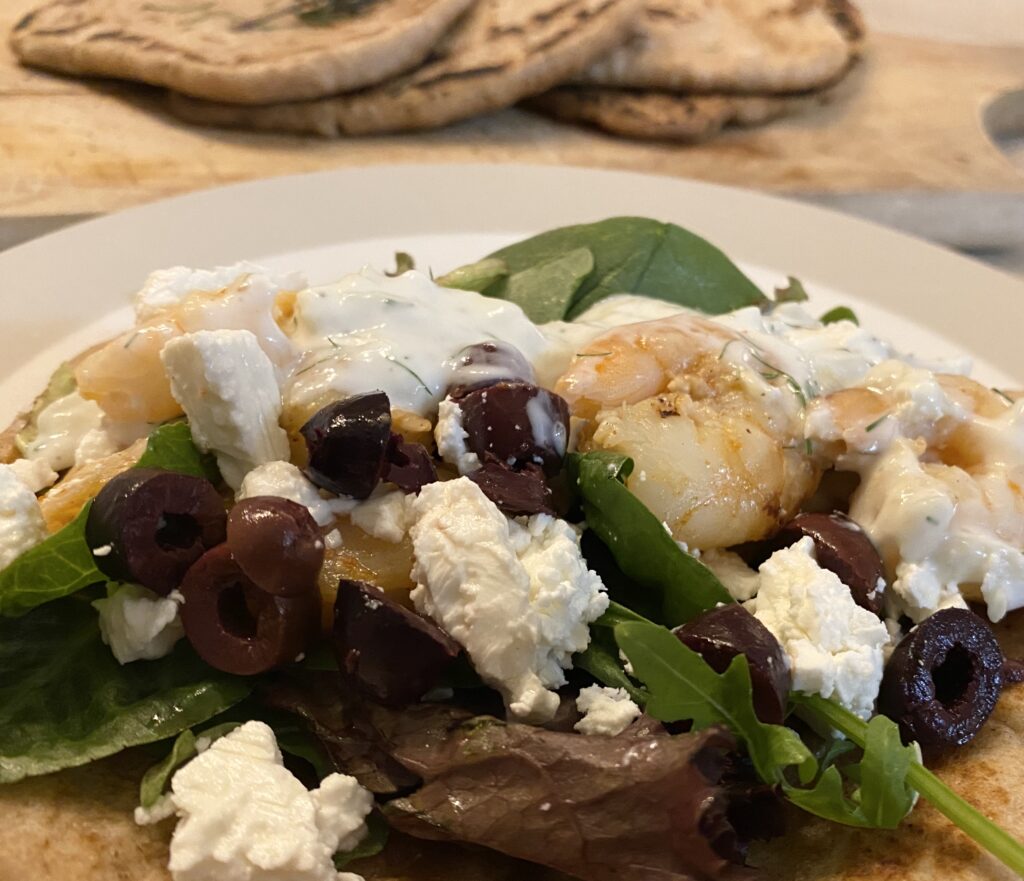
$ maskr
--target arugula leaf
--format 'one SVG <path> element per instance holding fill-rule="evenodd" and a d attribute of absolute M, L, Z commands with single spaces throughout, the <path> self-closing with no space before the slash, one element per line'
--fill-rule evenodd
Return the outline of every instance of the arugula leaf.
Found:
<path fill-rule="evenodd" d="M 783 784 L 785 770 L 795 766 L 805 783 L 816 772 L 817 761 L 795 732 L 787 727 L 762 723 L 754 714 L 751 682 L 746 657 L 738 655 L 723 674 L 718 674 L 695 652 L 684 645 L 671 631 L 653 624 L 636 622 L 617 625 L 614 630 L 616 640 L 634 668 L 636 675 L 649 689 L 646 712 L 662 721 L 692 720 L 696 730 L 717 724 L 726 725 L 746 746 L 757 773 L 768 784 Z"/>
<path fill-rule="evenodd" d="M 16 617 L 24 614 L 41 604 L 73 594 L 86 587 L 107 580 L 97 565 L 85 537 L 85 529 L 91 501 L 83 509 L 74 520 L 36 546 L 20 556 L 0 572 L 0 616 Z M 152 467 L 175 471 L 218 481 L 219 475 L 213 457 L 200 453 L 193 443 L 187 423 L 180 421 L 159 426 L 149 437 L 146 449 L 135 467 Z"/>
<path fill-rule="evenodd" d="M 596 626 L 591 627 L 591 638 L 587 649 L 573 656 L 573 668 L 583 669 L 605 686 L 625 689 L 633 701 L 639 705 L 643 705 L 647 697 L 646 692 L 637 686 L 625 671 L 613 633 L 609 628 Z"/>
<path fill-rule="evenodd" d="M 714 314 L 764 302 L 765 296 L 721 251 L 702 238 L 676 225 L 638 217 L 614 217 L 595 223 L 570 226 L 549 231 L 501 249 L 490 256 L 505 261 L 512 275 L 585 247 L 593 255 L 594 268 L 579 287 L 562 318 L 572 319 L 604 298 L 617 293 L 636 293 Z M 486 291 L 490 295 L 507 299 L 508 279 L 499 279 Z"/>
<path fill-rule="evenodd" d="M 633 469 L 632 459 L 605 452 L 590 452 L 585 454 L 572 454 L 568 461 L 571 482 L 576 485 L 581 495 L 587 524 L 609 549 L 617 565 L 629 579 L 656 599 L 661 621 L 672 628 L 719 604 L 732 602 L 732 598 L 711 571 L 697 560 L 680 549 L 659 521 L 623 483 Z"/>
<path fill-rule="evenodd" d="M 336 869 L 341 871 L 357 860 L 365 859 L 376 855 L 382 852 L 388 840 L 390 828 L 382 814 L 375 810 L 365 818 L 369 830 L 366 836 L 353 850 L 343 853 L 339 853 L 334 856 L 334 864 Z"/>
<path fill-rule="evenodd" d="M 509 269 L 504 260 L 491 257 L 472 264 L 465 265 L 435 279 L 436 284 L 443 287 L 484 293 L 495 283 L 509 275 Z"/>
<path fill-rule="evenodd" d="M 182 420 L 161 425 L 150 434 L 146 448 L 135 467 L 163 469 L 203 478 L 215 483 L 219 481 L 220 476 L 214 455 L 201 453 L 193 442 L 187 421 Z"/>
<path fill-rule="evenodd" d="M 101 639 L 97 617 L 86 597 L 73 597 L 47 604 L 18 619 L 0 619 L 0 783 L 80 765 L 136 745 L 162 740 L 207 720 L 243 699 L 251 689 L 249 681 L 214 671 L 203 663 L 184 640 L 166 658 L 120 665 Z"/>
<path fill-rule="evenodd" d="M 804 302 L 809 299 L 808 295 L 801 281 L 793 276 L 787 276 L 787 285 L 784 287 L 776 287 L 774 293 L 774 305 L 790 302 Z"/>
<path fill-rule="evenodd" d="M 509 276 L 501 298 L 519 305 L 533 322 L 538 324 L 562 319 L 570 308 L 574 296 L 594 267 L 594 256 L 588 248 L 577 248 Z"/>
<path fill-rule="evenodd" d="M 0 572 L 0 616 L 16 617 L 23 615 L 41 604 L 69 595 L 106 579 L 95 565 L 95 559 L 85 539 L 85 526 L 91 504 L 89 502 L 73 521 L 35 547 L 20 556 Z"/>
<path fill-rule="evenodd" d="M 851 308 L 844 306 L 838 306 L 826 312 L 820 317 L 820 321 L 825 325 L 842 321 L 849 321 L 859 326 L 859 321 L 857 316 Z"/>

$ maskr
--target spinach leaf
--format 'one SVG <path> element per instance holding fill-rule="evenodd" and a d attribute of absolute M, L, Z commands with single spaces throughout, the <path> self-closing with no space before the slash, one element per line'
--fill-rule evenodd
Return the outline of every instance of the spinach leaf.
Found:
<path fill-rule="evenodd" d="M 375 810 L 365 818 L 369 830 L 366 836 L 353 850 L 343 853 L 339 853 L 334 856 L 334 864 L 336 869 L 341 871 L 357 860 L 369 858 L 382 852 L 388 840 L 390 827 L 382 814 Z"/>
<path fill-rule="evenodd" d="M 0 619 L 0 783 L 83 764 L 118 752 L 127 747 L 162 740 L 209 719 L 244 698 L 252 688 L 248 681 L 214 671 L 202 662 L 187 643 L 182 640 L 171 654 L 159 660 L 120 665 L 101 639 L 97 618 L 86 597 L 72 597 L 40 607 L 18 619 Z"/>
<path fill-rule="evenodd" d="M 201 453 L 193 442 L 188 423 L 182 420 L 161 425 L 150 434 L 146 448 L 135 467 L 144 468 L 155 468 L 177 472 L 207 479 L 215 483 L 219 481 L 220 477 L 214 455 Z"/>
<path fill-rule="evenodd" d="M 86 505 L 74 520 L 35 547 L 20 556 L 0 573 L 0 616 L 19 616 L 44 603 L 70 595 L 86 587 L 107 580 L 96 564 L 85 537 L 85 528 L 91 503 Z M 180 421 L 159 426 L 149 437 L 146 449 L 135 467 L 152 467 L 175 471 L 216 481 L 220 478 L 213 457 L 200 453 L 193 443 L 187 423 Z"/>
<path fill-rule="evenodd" d="M 849 321 L 859 326 L 859 321 L 857 316 L 851 308 L 844 306 L 838 306 L 828 311 L 821 316 L 820 321 L 825 324 L 835 323 L 841 321 Z"/>
<path fill-rule="evenodd" d="M 784 726 L 763 724 L 754 713 L 749 670 L 745 656 L 737 656 L 723 674 L 716 673 L 698 654 L 687 647 L 668 629 L 649 623 L 630 622 L 617 625 L 614 631 L 616 640 L 634 668 L 636 675 L 649 689 L 646 712 L 662 721 L 692 720 L 697 730 L 716 724 L 726 725 L 746 746 L 757 773 L 768 784 L 782 784 L 787 768 L 796 767 L 804 780 L 813 777 L 817 764 L 813 755 L 793 730 Z"/>
<path fill-rule="evenodd" d="M 505 261 L 495 258 L 486 258 L 478 262 L 460 267 L 435 279 L 436 284 L 440 286 L 454 289 L 474 291 L 482 293 L 486 291 L 497 282 L 509 275 L 509 269 Z"/>
<path fill-rule="evenodd" d="M 588 248 L 578 248 L 510 275 L 504 288 L 503 298 L 520 306 L 533 323 L 543 323 L 562 319 L 570 308 L 574 296 L 594 267 L 594 256 Z"/>
<path fill-rule="evenodd" d="M 681 550 L 656 517 L 628 490 L 623 481 L 632 472 L 633 462 L 626 457 L 604 452 L 591 452 L 584 454 L 572 454 L 568 461 L 570 479 L 579 489 L 587 524 L 609 549 L 617 565 L 628 578 L 649 595 L 639 598 L 643 604 L 655 599 L 661 623 L 674 627 L 721 603 L 732 603 L 732 598 L 710 570 L 690 555 Z M 628 598 L 619 597 L 630 605 Z"/>
<path fill-rule="evenodd" d="M 615 217 L 598 222 L 555 229 L 503 248 L 489 256 L 505 261 L 511 276 L 583 248 L 590 251 L 594 260 L 594 268 L 579 287 L 562 317 L 572 319 L 607 296 L 619 293 L 636 293 L 714 314 L 764 302 L 765 296 L 721 251 L 702 238 L 676 225 L 639 217 Z M 509 283 L 507 279 L 500 279 L 486 290 L 489 295 L 507 299 Z"/>

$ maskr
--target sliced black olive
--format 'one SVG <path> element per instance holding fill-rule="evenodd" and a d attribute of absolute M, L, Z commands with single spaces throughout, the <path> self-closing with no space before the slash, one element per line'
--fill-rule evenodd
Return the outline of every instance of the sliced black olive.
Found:
<path fill-rule="evenodd" d="M 569 410 L 566 401 L 558 395 L 528 383 L 503 381 L 468 393 L 459 401 L 467 447 L 482 459 L 487 453 L 513 467 L 520 467 L 529 464 L 538 464 L 551 476 L 560 470 L 566 452 L 569 427 Z"/>
<path fill-rule="evenodd" d="M 181 608 L 181 617 L 186 636 L 202 659 L 217 669 L 237 675 L 254 675 L 295 660 L 317 635 L 320 615 L 320 598 L 315 586 L 304 594 L 290 597 L 275 596 L 261 589 L 247 577 L 225 543 L 209 551 L 190 568 L 180 588 L 185 601 Z"/>
<path fill-rule="evenodd" d="M 389 399 L 383 391 L 376 391 L 333 402 L 320 410 L 300 429 L 309 453 L 309 462 L 305 472 L 313 483 L 332 492 L 361 499 L 367 498 L 379 482 L 385 463 L 385 453 L 391 433 L 391 417 Z"/>
<path fill-rule="evenodd" d="M 1024 681 L 1024 661 L 1018 659 L 1004 658 L 1002 671 L 1003 677 L 1003 686 L 1018 684 Z"/>
<path fill-rule="evenodd" d="M 316 583 L 324 558 L 324 545 L 319 527 L 306 507 L 288 499 L 272 496 L 256 496 L 244 500 L 235 505 L 228 517 L 226 542 L 236 562 L 249 579 L 264 591 L 279 596 L 294 596 L 308 593 Z"/>
<path fill-rule="evenodd" d="M 533 383 L 534 373 L 532 366 L 518 349 L 503 341 L 490 341 L 467 346 L 456 358 L 447 395 L 457 401 L 469 392 L 501 381 L 516 380 Z"/>
<path fill-rule="evenodd" d="M 1003 685 L 1003 656 L 997 640 L 988 624 L 972 612 L 962 609 L 946 609 L 937 612 L 919 624 L 896 647 L 885 669 L 878 699 L 879 710 L 898 723 L 905 742 L 916 741 L 923 746 L 945 747 L 962 745 L 973 739 L 994 709 Z"/>
<path fill-rule="evenodd" d="M 545 480 L 543 472 L 538 465 L 529 464 L 518 470 L 514 470 L 492 456 L 481 467 L 466 476 L 478 485 L 486 496 L 507 514 L 514 516 L 544 513 L 553 515 L 552 493 Z"/>
<path fill-rule="evenodd" d="M 782 648 L 772 633 L 757 619 L 738 604 L 729 604 L 705 612 L 674 631 L 679 639 L 688 647 L 700 655 L 718 673 L 724 672 L 736 656 L 742 654 L 747 657 L 751 677 L 755 712 L 761 721 L 772 724 L 780 724 L 784 721 L 791 679 Z"/>
<path fill-rule="evenodd" d="M 344 678 L 366 695 L 385 705 L 401 707 L 418 700 L 437 684 L 443 672 L 459 654 L 459 645 L 436 625 L 393 601 L 377 588 L 364 582 L 341 578 L 334 608 L 333 645 L 337 662 Z"/>
<path fill-rule="evenodd" d="M 406 442 L 401 435 L 392 433 L 387 449 L 383 479 L 394 484 L 406 493 L 416 493 L 424 486 L 437 480 L 437 470 L 430 453 L 421 444 Z"/>
<path fill-rule="evenodd" d="M 135 582 L 164 595 L 177 588 L 188 569 L 206 550 L 224 541 L 226 514 L 222 500 L 213 484 L 202 478 L 152 468 L 134 468 L 117 475 L 103 487 L 91 505 L 86 524 L 86 539 L 91 549 L 110 548 L 109 552 L 95 557 L 96 566 L 111 579 Z"/>
<path fill-rule="evenodd" d="M 884 584 L 884 567 L 879 553 L 863 529 L 845 514 L 834 512 L 830 514 L 808 513 L 799 514 L 782 529 L 771 543 L 773 549 L 790 546 L 806 535 L 814 541 L 817 561 L 820 566 L 835 573 L 848 588 L 857 604 L 877 615 L 882 615 Z"/>

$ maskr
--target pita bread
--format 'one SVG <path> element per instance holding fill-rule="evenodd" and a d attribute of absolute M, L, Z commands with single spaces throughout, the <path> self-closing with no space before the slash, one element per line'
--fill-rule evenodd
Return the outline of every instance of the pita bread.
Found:
<path fill-rule="evenodd" d="M 170 110 L 186 121 L 207 125 L 330 136 L 368 134 L 439 127 L 464 118 L 510 106 L 525 97 L 543 92 L 577 73 L 626 37 L 637 8 L 636 0 L 481 0 L 450 35 L 427 64 L 415 71 L 374 88 L 315 101 L 254 108 L 204 102 L 177 95 L 170 96 Z"/>
<path fill-rule="evenodd" d="M 142 748 L 80 768 L 0 787 L 0 877 L 6 881 L 170 881 L 165 868 L 172 822 L 142 829 L 133 824 L 132 813 L 138 797 L 138 783 L 145 768 L 160 756 L 158 748 Z M 897 831 L 858 830 L 820 821 L 794 810 L 787 815 L 789 832 L 781 838 L 753 850 L 751 857 L 763 881 L 1006 881 L 1016 876 L 950 825 L 935 809 L 923 801 Z M 1024 746 L 1024 684 L 1006 689 L 992 718 L 975 741 L 932 768 L 958 792 L 1015 835 L 1024 839 L 1024 767 L 1020 760 Z M 369 881 L 557 881 L 565 876 L 477 849 L 448 846 L 394 835 L 382 856 L 352 866 Z M 1016 612 L 996 628 L 1009 656 L 1024 655 L 1024 612 Z"/>
<path fill-rule="evenodd" d="M 857 50 L 863 34 L 857 10 L 846 0 L 644 0 L 637 37 L 588 68 L 575 82 L 590 85 L 707 93 L 787 93 L 819 88 L 841 77 Z"/>
<path fill-rule="evenodd" d="M 311 23 L 309 10 L 327 6 L 332 0 L 219 0 L 203 3 L 179 0 L 162 3 L 141 3 L 136 0 L 54 0 L 21 19 L 11 35 L 11 46 L 21 62 L 65 73 L 111 76 L 171 87 L 185 93 L 221 101 L 256 103 L 309 99 L 375 84 L 420 64 L 459 15 L 469 8 L 474 0 L 340 0 L 359 10 L 322 24 Z"/>
<path fill-rule="evenodd" d="M 763 95 L 759 96 L 717 95 L 697 95 L 592 87 L 560 87 L 527 101 L 524 106 L 560 120 L 587 124 L 623 137 L 694 142 L 711 137 L 729 125 L 754 126 L 813 106 L 823 100 L 820 96 Z"/>

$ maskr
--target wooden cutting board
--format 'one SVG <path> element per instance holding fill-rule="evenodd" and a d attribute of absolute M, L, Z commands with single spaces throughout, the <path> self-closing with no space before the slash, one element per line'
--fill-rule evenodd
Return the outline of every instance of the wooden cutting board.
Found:
<path fill-rule="evenodd" d="M 68 79 L 19 68 L 5 43 L 0 48 L 0 218 L 105 212 L 176 193 L 252 178 L 360 164 L 404 162 L 528 162 L 583 165 L 649 171 L 793 193 L 839 193 L 899 190 L 1024 193 L 1024 178 L 984 135 L 980 116 L 987 102 L 1001 93 L 1024 87 L 1024 49 L 965 46 L 873 34 L 865 57 L 827 105 L 806 114 L 752 130 L 734 130 L 699 146 L 633 142 L 548 121 L 514 109 L 430 133 L 333 141 L 191 128 L 165 114 L 159 90 L 121 84 Z M 5 34 L 36 0 L 1 0 L 0 33 Z"/>

